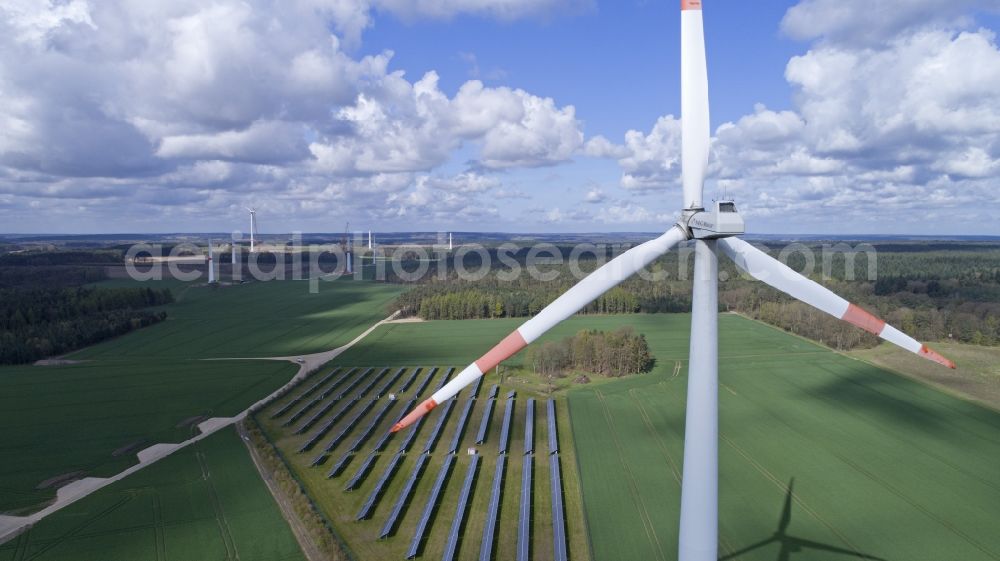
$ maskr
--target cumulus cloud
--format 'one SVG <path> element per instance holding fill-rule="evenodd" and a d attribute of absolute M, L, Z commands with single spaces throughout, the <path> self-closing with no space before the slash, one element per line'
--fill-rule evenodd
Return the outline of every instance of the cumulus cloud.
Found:
<path fill-rule="evenodd" d="M 479 80 L 466 81 L 453 96 L 443 93 L 433 70 L 414 82 L 390 68 L 393 52 L 354 57 L 343 45 L 356 45 L 376 12 L 390 12 L 408 18 L 446 18 L 463 13 L 510 20 L 588 4 L 574 0 L 521 1 L 517 0 L 395 2 L 372 0 L 294 0 L 277 9 L 263 0 L 219 0 L 215 2 L 123 0 L 116 2 L 11 0 L 0 7 L 0 184 L 13 197 L 114 196 L 118 204 L 186 201 L 240 207 L 228 190 L 245 200 L 271 198 L 275 205 L 313 213 L 326 200 L 362 205 L 388 193 L 401 205 L 408 189 L 417 203 L 429 193 L 478 194 L 496 191 L 498 197 L 525 198 L 527 194 L 504 186 L 489 170 L 555 165 L 573 158 L 584 141 L 574 107 L 520 89 L 486 86 Z M 459 152 L 473 155 L 475 171 L 446 178 L 432 173 Z M 98 192 L 89 178 L 117 187 Z"/>
<path fill-rule="evenodd" d="M 785 75 L 793 92 L 794 110 L 775 111 L 758 104 L 752 113 L 718 127 L 714 134 L 707 195 L 714 189 L 738 195 L 750 216 L 827 215 L 834 209 L 858 221 L 897 210 L 925 209 L 932 204 L 943 210 L 990 197 L 991 184 L 1000 174 L 1000 53 L 994 32 L 983 29 L 953 29 L 931 26 L 899 26 L 900 31 L 876 45 L 824 40 L 788 62 Z M 666 188 L 679 190 L 680 122 L 671 116 L 661 117 L 649 132 L 628 131 L 622 145 L 609 148 L 595 142 L 594 154 L 617 158 L 622 171 L 621 187 L 631 190 Z M 831 34 L 839 7 L 853 2 L 802 2 L 786 16 L 786 27 L 807 11 L 832 29 L 815 33 L 817 37 Z M 817 17 L 830 9 L 829 18 Z"/>

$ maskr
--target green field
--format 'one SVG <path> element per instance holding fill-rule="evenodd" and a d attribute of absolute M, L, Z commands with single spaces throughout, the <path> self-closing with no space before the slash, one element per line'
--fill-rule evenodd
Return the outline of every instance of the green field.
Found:
<path fill-rule="evenodd" d="M 0 368 L 0 447 L 4 452 L 0 468 L 0 513 L 21 514 L 38 509 L 56 495 L 50 479 L 75 475 L 108 476 L 134 464 L 137 449 L 156 442 L 175 442 L 191 437 L 193 429 L 185 424 L 200 416 L 232 416 L 281 386 L 293 376 L 297 368 L 289 363 L 267 361 L 204 361 L 200 358 L 289 355 L 326 350 L 346 343 L 386 315 L 385 307 L 401 288 L 371 283 L 351 282 L 321 283 L 319 294 L 310 294 L 305 282 L 269 282 L 216 288 L 165 282 L 178 294 L 178 302 L 165 306 L 170 317 L 164 322 L 78 352 L 70 356 L 84 363 L 44 367 L 24 366 Z"/>
<path fill-rule="evenodd" d="M 737 316 L 722 316 L 720 323 L 720 554 L 723 558 L 780 559 L 783 542 L 796 560 L 850 557 L 822 549 L 827 546 L 886 559 L 1000 559 L 1000 469 L 1000 415 L 922 385 Z M 595 559 L 674 559 L 676 552 L 685 391 L 684 369 L 676 379 L 664 373 L 569 392 L 570 408 Z M 681 340 L 647 332 L 659 361 L 686 360 L 687 348 Z M 726 557 L 776 535 L 789 483 L 795 478 L 788 529 L 778 539 L 742 555 Z M 666 316 L 660 325 L 670 330 L 687 327 L 687 316 Z"/>
<path fill-rule="evenodd" d="M 300 561 L 304 559 L 292 534 L 255 469 L 245 448 L 234 431 L 227 429 L 185 449 L 52 515 L 13 540 L 0 546 L 0 561 L 54 561 L 70 559 L 112 561 L 160 561 L 171 559 L 188 561 L 234 559 L 245 561 Z"/>
<path fill-rule="evenodd" d="M 329 350 L 347 342 L 390 313 L 387 307 L 403 289 L 400 285 L 345 281 L 319 283 L 319 293 L 310 294 L 308 281 L 253 282 L 241 285 L 212 287 L 186 287 L 178 290 L 178 301 L 166 308 L 169 314 L 167 320 L 129 335 L 73 354 L 74 359 L 166 358 L 204 358 L 288 356 Z"/>
<path fill-rule="evenodd" d="M 284 406 L 284 399 L 257 416 L 268 435 L 281 449 L 310 494 L 359 558 L 367 560 L 403 559 L 459 420 L 461 410 L 471 392 L 471 388 L 461 393 L 444 427 L 395 534 L 387 539 L 378 541 L 379 533 L 443 408 L 431 413 L 415 438 L 410 450 L 393 478 L 370 520 L 356 522 L 355 517 L 371 490 L 399 447 L 403 432 L 394 436 L 359 489 L 346 493 L 343 488 L 383 432 L 388 430 L 404 403 L 397 403 L 372 437 L 338 478 L 327 479 L 327 473 L 373 416 L 375 409 L 357 423 L 354 432 L 334 450 L 322 466 L 310 467 L 310 463 L 328 441 L 361 406 L 357 405 L 334 428 L 315 450 L 303 453 L 296 452 L 313 430 L 301 436 L 293 435 L 291 428 L 283 427 L 283 418 L 272 420 L 270 414 Z M 525 401 L 527 397 L 546 398 L 512 381 L 503 385 L 494 409 L 485 443 L 478 447 L 475 442 L 490 386 L 497 381 L 486 379 L 471 411 L 456 460 L 421 554 L 421 558 L 432 559 L 441 557 L 456 508 L 461 486 L 471 459 L 464 451 L 469 447 L 476 447 L 482 457 L 457 558 L 464 560 L 478 559 L 497 456 L 497 451 L 507 393 L 511 389 L 517 390 L 495 551 L 496 559 L 512 559 L 516 556 L 518 518 L 525 425 Z M 534 441 L 535 445 L 531 558 L 542 561 L 552 559 L 551 497 L 545 402 L 537 401 L 535 405 Z M 563 451 L 561 460 L 569 553 L 574 560 L 589 560 L 574 453 L 570 443 L 568 416 L 564 400 L 557 399 L 557 413 Z M 447 369 L 441 368 L 422 396 L 429 395 Z M 394 331 L 398 324 L 380 327 L 378 331 Z M 418 383 L 425 376 L 426 370 L 417 377 Z"/>
<path fill-rule="evenodd" d="M 288 362 L 265 361 L 133 361 L 102 361 L 55 367 L 13 367 L 0 369 L 0 449 L 4 450 L 4 461 L 0 463 L 0 511 L 19 514 L 23 509 L 34 510 L 55 496 L 55 488 L 37 489 L 44 480 L 81 470 L 89 476 L 107 477 L 135 464 L 137 450 L 158 442 L 180 442 L 198 433 L 184 422 L 198 416 L 211 417 L 233 416 L 287 382 L 295 373 L 296 367 Z"/>

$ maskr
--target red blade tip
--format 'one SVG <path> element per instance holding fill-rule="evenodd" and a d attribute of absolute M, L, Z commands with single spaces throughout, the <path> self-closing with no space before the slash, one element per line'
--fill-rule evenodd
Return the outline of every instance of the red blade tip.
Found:
<path fill-rule="evenodd" d="M 956 369 L 955 363 L 923 344 L 919 354 L 925 358 L 952 369 Z"/>
<path fill-rule="evenodd" d="M 391 432 L 395 433 L 411 425 L 438 405 L 431 397 L 420 404 L 392 427 Z"/>

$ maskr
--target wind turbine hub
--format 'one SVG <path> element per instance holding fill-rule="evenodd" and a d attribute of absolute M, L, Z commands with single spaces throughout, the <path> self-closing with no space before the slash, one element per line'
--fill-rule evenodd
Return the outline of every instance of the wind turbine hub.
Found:
<path fill-rule="evenodd" d="M 734 202 L 730 201 L 716 201 L 706 210 L 691 209 L 683 213 L 680 225 L 685 229 L 688 234 L 689 238 L 700 239 L 715 239 L 740 235 L 746 231 L 744 221 L 739 213 Z"/>

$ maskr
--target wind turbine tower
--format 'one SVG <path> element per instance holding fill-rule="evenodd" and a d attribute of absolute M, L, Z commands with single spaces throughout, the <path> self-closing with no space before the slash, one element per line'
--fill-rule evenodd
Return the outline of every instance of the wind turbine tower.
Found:
<path fill-rule="evenodd" d="M 255 236 L 257 229 L 256 210 L 248 207 L 247 209 L 250 215 L 250 253 L 255 253 Z"/>
<path fill-rule="evenodd" d="M 208 278 L 208 283 L 213 284 L 216 282 L 215 265 L 213 257 L 213 252 L 212 241 L 210 238 L 208 246 L 207 258 Z"/>
<path fill-rule="evenodd" d="M 449 251 L 452 251 L 453 249 L 453 242 L 452 233 L 449 232 Z"/>
<path fill-rule="evenodd" d="M 718 253 L 722 253 L 752 277 L 803 302 L 929 360 L 954 369 L 954 363 L 860 307 L 849 302 L 736 236 L 744 234 L 744 222 L 733 201 L 716 201 L 705 205 L 703 194 L 710 144 L 708 89 L 701 0 L 681 0 L 681 83 L 683 204 L 680 220 L 661 236 L 634 247 L 600 267 L 563 294 L 473 362 L 393 426 L 393 432 L 402 430 L 560 323 L 685 240 L 695 241 L 695 257 L 680 514 L 678 561 L 717 561 L 718 547 Z"/>
<path fill-rule="evenodd" d="M 368 235 L 368 249 L 372 249 L 373 247 L 373 243 L 372 230 L 369 230 Z"/>

